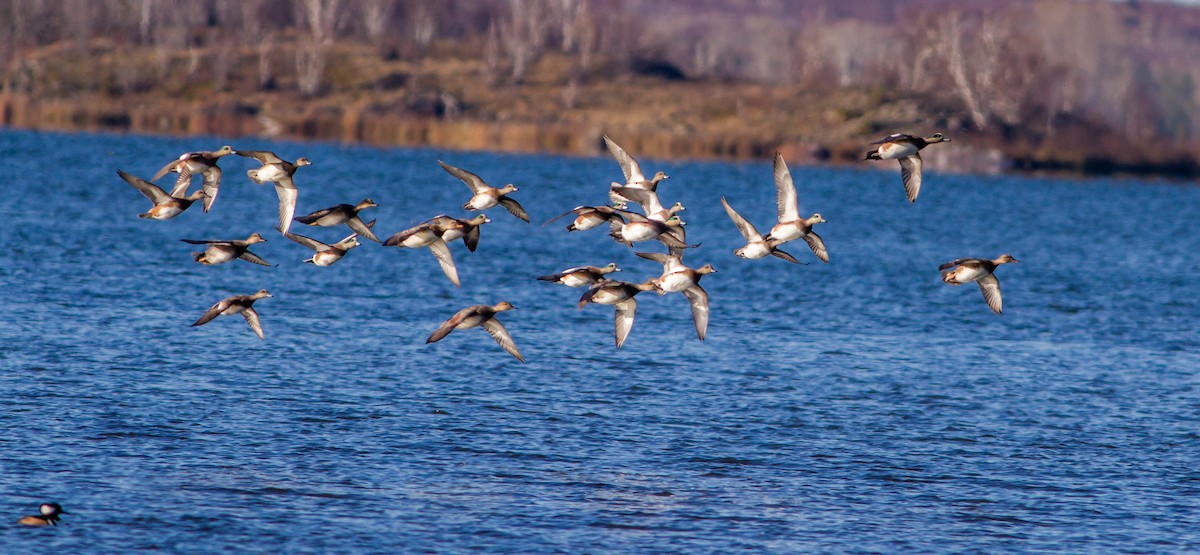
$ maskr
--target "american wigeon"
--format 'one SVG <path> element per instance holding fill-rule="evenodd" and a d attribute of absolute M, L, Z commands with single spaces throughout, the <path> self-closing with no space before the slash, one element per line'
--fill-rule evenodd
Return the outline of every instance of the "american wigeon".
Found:
<path fill-rule="evenodd" d="M 21 517 L 16 523 L 26 526 L 55 526 L 59 524 L 61 514 L 69 514 L 57 503 L 44 503 L 39 506 L 39 515 L 29 515 Z"/>
<path fill-rule="evenodd" d="M 260 234 L 254 233 L 243 240 L 204 240 L 182 239 L 184 243 L 208 245 L 203 252 L 192 252 L 195 262 L 206 265 L 213 265 L 225 263 L 239 258 L 246 261 L 265 266 L 273 266 L 249 250 L 250 245 L 267 241 Z"/>
<path fill-rule="evenodd" d="M 308 247 L 316 251 L 310 258 L 304 260 L 305 263 L 311 263 L 319 267 L 329 266 L 343 258 L 349 250 L 361 244 L 357 241 L 358 233 L 352 234 L 332 245 L 324 243 L 308 237 L 288 232 L 281 232 L 284 236 L 300 244 Z M 364 227 L 368 229 L 374 226 L 375 220 L 366 223 Z"/>
<path fill-rule="evenodd" d="M 510 183 L 499 189 L 488 186 L 478 175 L 470 172 L 447 164 L 439 160 L 439 165 L 446 171 L 470 187 L 474 194 L 470 200 L 463 205 L 464 209 L 473 211 L 491 208 L 498 204 L 507 210 L 516 217 L 528 223 L 530 220 L 528 215 L 520 203 L 508 196 L 518 190 L 516 186 Z"/>
<path fill-rule="evenodd" d="M 897 133 L 869 144 L 878 146 L 866 153 L 865 160 L 882 160 L 897 159 L 902 169 L 902 178 L 909 201 L 914 203 L 919 193 L 922 181 L 922 160 L 919 154 L 920 150 L 931 144 L 951 141 L 941 133 L 936 133 L 928 137 L 922 137 Z"/>
<path fill-rule="evenodd" d="M 625 198 L 640 205 L 646 217 L 653 220 L 664 221 L 684 210 L 684 206 L 677 202 L 669 208 L 663 207 L 656 192 L 647 190 L 621 186 L 613 183 L 613 191 Z"/>
<path fill-rule="evenodd" d="M 397 233 L 388 238 L 382 245 L 409 248 L 415 248 L 428 247 L 438 261 L 444 273 L 454 285 L 460 286 L 459 276 L 449 247 L 441 237 L 441 233 L 435 225 L 428 223 L 423 223 Z"/>
<path fill-rule="evenodd" d="M 221 182 L 222 171 L 217 165 L 219 158 L 236 152 L 231 146 L 225 145 L 214 151 L 201 151 L 184 153 L 164 166 L 154 175 L 150 181 L 156 181 L 171 171 L 179 174 L 176 183 L 176 188 L 183 186 L 184 191 L 190 185 L 191 177 L 197 174 L 202 175 L 203 179 L 202 189 L 205 194 L 203 205 L 204 212 L 208 212 L 217 196 Z"/>
<path fill-rule="evenodd" d="M 242 314 L 250 328 L 261 340 L 265 340 L 259 315 L 252 306 L 258 300 L 265 298 L 274 297 L 265 288 L 251 295 L 237 295 L 226 298 L 213 305 L 197 320 L 190 326 L 194 327 L 205 324 L 218 316 L 227 315 Z"/>
<path fill-rule="evenodd" d="M 167 194 L 164 190 L 150 182 L 122 171 L 118 170 L 118 174 L 121 178 L 134 187 L 151 201 L 155 205 L 146 212 L 138 215 L 139 218 L 161 220 L 169 219 L 177 216 L 182 213 L 196 201 L 205 196 L 202 190 L 196 191 L 191 195 L 186 195 L 187 182 L 183 183 L 182 186 L 177 185 L 171 194 Z"/>
<path fill-rule="evenodd" d="M 602 135 L 603 140 L 606 146 L 621 167 L 625 180 L 624 187 L 655 191 L 660 182 L 670 177 L 663 172 L 659 171 L 650 179 L 646 178 L 638 162 L 621 147 L 606 135 Z M 610 198 L 614 206 L 620 208 L 626 208 L 625 203 L 631 200 L 622 196 L 613 189 L 623 185 L 614 183 L 610 190 Z"/>
<path fill-rule="evenodd" d="M 539 276 L 538 280 L 561 284 L 571 287 L 577 287 L 594 284 L 604 279 L 607 274 L 622 271 L 615 263 L 610 263 L 602 267 L 589 266 L 573 267 L 554 274 Z"/>
<path fill-rule="evenodd" d="M 663 271 L 660 277 L 650 280 L 661 294 L 672 292 L 681 292 L 689 302 L 696 331 L 699 339 L 704 341 L 709 318 L 708 294 L 698 283 L 704 275 L 717 272 L 710 263 L 695 269 L 685 266 L 681 260 L 682 250 L 672 249 L 672 254 L 636 252 L 637 256 L 659 262 L 663 265 Z"/>
<path fill-rule="evenodd" d="M 284 160 L 272 152 L 266 151 L 249 151 L 237 150 L 235 154 L 256 159 L 262 164 L 261 168 L 248 170 L 247 174 L 252 181 L 259 184 L 270 182 L 274 183 L 279 202 L 278 206 L 279 218 L 279 228 L 282 233 L 290 230 L 298 198 L 298 190 L 294 182 L 293 176 L 300 167 L 311 165 L 310 161 L 305 157 L 298 158 L 294 163 Z"/>
<path fill-rule="evenodd" d="M 624 221 L 624 219 L 615 208 L 608 206 L 578 206 L 570 210 L 554 217 L 542 224 L 543 226 L 553 222 L 569 214 L 576 213 L 576 218 L 569 224 L 565 227 L 569 232 L 576 231 L 581 231 L 596 228 L 614 218 Z"/>
<path fill-rule="evenodd" d="M 622 347 L 632 328 L 637 307 L 637 303 L 634 297 L 640 292 L 653 290 L 655 285 L 649 281 L 642 283 L 631 283 L 614 280 L 604 280 L 592 285 L 581 297 L 577 307 L 581 308 L 588 303 L 613 305 L 615 310 L 614 331 L 616 348 Z"/>
<path fill-rule="evenodd" d="M 686 237 L 683 229 L 684 223 L 678 216 L 672 216 L 665 221 L 651 220 L 639 214 L 625 211 L 620 212 L 627 218 L 628 222 L 618 219 L 610 219 L 610 236 L 618 242 L 630 246 L 636 242 L 653 240 L 657 239 L 670 248 L 687 248 Z"/>
<path fill-rule="evenodd" d="M 455 329 L 467 329 L 475 327 L 481 327 L 507 352 L 524 364 L 525 360 L 518 350 L 511 336 L 504 326 L 496 318 L 496 313 L 517 309 L 507 301 L 502 301 L 495 305 L 475 305 L 464 308 L 441 324 L 426 340 L 426 344 L 437 342 L 445 337 Z"/>
<path fill-rule="evenodd" d="M 794 256 L 778 248 L 782 242 L 775 239 L 764 239 L 754 226 L 732 208 L 723 196 L 721 201 L 727 213 L 748 243 L 734 252 L 736 256 L 748 259 L 757 259 L 770 255 L 775 256 L 794 263 L 801 264 Z"/>
<path fill-rule="evenodd" d="M 778 222 L 766 236 L 765 241 L 777 240 L 781 243 L 803 238 L 818 258 L 824 262 L 829 263 L 828 253 L 822 238 L 813 232 L 813 226 L 818 223 L 825 223 L 825 220 L 818 212 L 807 218 L 800 218 L 796 190 L 790 173 L 781 153 L 776 152 L 774 162 L 774 180 L 776 185 Z"/>
<path fill-rule="evenodd" d="M 483 213 L 469 219 L 454 218 L 443 214 L 434 217 L 424 222 L 431 225 L 438 231 L 445 242 L 450 243 L 460 238 L 471 253 L 477 249 L 480 236 L 480 226 L 492 221 Z"/>
<path fill-rule="evenodd" d="M 961 258 L 943 264 L 938 268 L 941 273 L 944 282 L 955 286 L 973 281 L 978 284 L 988 306 L 997 314 L 1002 314 L 1002 300 L 999 283 L 994 274 L 995 269 L 1002 264 L 1020 262 L 1009 254 L 1003 254 L 995 259 Z"/>
<path fill-rule="evenodd" d="M 358 235 L 376 243 L 381 242 L 363 222 L 359 215 L 359 211 L 379 206 L 375 202 L 368 198 L 355 205 L 345 204 L 340 204 L 313 212 L 307 215 L 294 218 L 294 220 L 306 225 L 327 227 L 345 224 Z"/>

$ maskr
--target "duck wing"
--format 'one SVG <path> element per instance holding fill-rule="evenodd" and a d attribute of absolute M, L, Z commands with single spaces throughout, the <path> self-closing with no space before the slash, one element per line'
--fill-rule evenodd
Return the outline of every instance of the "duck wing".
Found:
<path fill-rule="evenodd" d="M 530 219 L 524 208 L 520 204 L 519 202 L 505 195 L 500 197 L 498 201 L 500 205 L 520 220 L 530 223 Z"/>
<path fill-rule="evenodd" d="M 242 314 L 252 331 L 258 336 L 260 340 L 265 340 L 259 315 L 253 307 L 248 307 L 240 313 Z"/>
<path fill-rule="evenodd" d="M 988 274 L 977 281 L 987 304 L 996 314 L 1002 314 L 1002 300 L 999 282 L 997 278 L 992 274 Z"/>
<path fill-rule="evenodd" d="M 604 134 L 603 139 L 609 151 L 620 165 L 627 184 L 646 181 L 645 177 L 637 161 L 632 158 L 626 151 Z"/>
<path fill-rule="evenodd" d="M 283 232 L 288 232 L 293 219 L 298 197 L 298 190 L 295 186 L 292 178 L 288 176 L 275 183 L 275 188 L 278 198 L 279 229 Z"/>
<path fill-rule="evenodd" d="M 222 176 L 222 170 L 214 164 L 203 172 L 203 182 L 202 189 L 205 195 L 203 202 L 203 209 L 206 214 L 209 211 L 218 194 Z M 183 177 L 183 173 L 181 173 L 181 178 Z"/>
<path fill-rule="evenodd" d="M 356 215 L 347 220 L 348 227 L 358 235 L 374 242 L 378 243 L 382 242 L 372 233 L 371 228 L 375 224 L 375 219 L 368 223 L 364 223 L 361 218 Z"/>
<path fill-rule="evenodd" d="M 481 305 L 474 305 L 462 309 L 446 320 L 427 338 L 426 343 L 427 344 L 439 341 L 445 337 L 452 331 L 467 317 L 476 314 Z"/>
<path fill-rule="evenodd" d="M 902 178 L 907 196 L 911 204 L 914 203 L 920 191 L 922 180 L 922 160 L 919 154 L 913 154 L 899 159 L 902 172 Z"/>
<path fill-rule="evenodd" d="M 873 142 L 868 144 L 875 145 L 879 145 L 903 139 L 910 139 L 913 137 L 911 135 L 899 133 L 895 133 Z"/>
<path fill-rule="evenodd" d="M 245 250 L 237 257 L 243 260 L 257 264 L 270 267 L 272 265 L 261 258 L 257 255 L 253 253 L 248 250 Z"/>
<path fill-rule="evenodd" d="M 728 215 L 737 227 L 739 231 L 748 242 L 761 241 L 762 237 L 753 225 L 749 222 L 731 207 L 723 196 L 721 201 Z"/>
<path fill-rule="evenodd" d="M 457 178 L 462 181 L 476 193 L 486 190 L 490 188 L 478 175 L 470 172 L 447 164 L 439 160 L 438 164 L 446 171 Z"/>
<path fill-rule="evenodd" d="M 828 263 L 829 259 L 827 251 L 822 238 L 818 235 L 811 231 L 804 236 L 804 239 L 818 259 L 822 260 L 823 262 Z"/>
<path fill-rule="evenodd" d="M 294 220 L 307 225 L 314 225 L 317 221 L 333 212 L 336 209 L 340 207 L 336 207 L 324 208 L 303 216 L 295 217 Z"/>
<path fill-rule="evenodd" d="M 664 211 L 663 207 L 656 192 L 647 190 L 621 186 L 611 189 L 622 197 L 638 204 L 642 207 L 644 213 L 647 217 Z"/>
<path fill-rule="evenodd" d="M 792 177 L 781 153 L 777 152 L 774 161 L 774 179 L 777 191 L 777 213 L 779 222 L 794 221 L 800 219 L 799 215 L 797 195 Z"/>
<path fill-rule="evenodd" d="M 428 246 L 431 251 L 437 259 L 442 269 L 445 274 L 455 286 L 460 286 L 459 276 L 449 248 L 445 242 L 439 237 L 432 241 Z"/>
<path fill-rule="evenodd" d="M 127 173 L 117 169 L 118 175 L 124 180 L 135 188 L 155 204 L 160 204 L 164 202 L 170 201 L 173 197 L 156 185 L 136 176 Z"/>
<path fill-rule="evenodd" d="M 462 240 L 465 246 L 468 248 L 469 252 L 475 252 L 476 248 L 477 248 L 480 236 L 480 226 L 476 225 L 472 225 L 463 233 Z"/>
<path fill-rule="evenodd" d="M 622 347 L 630 332 L 633 324 L 637 305 L 636 299 L 631 298 L 614 304 L 615 314 L 614 325 L 615 323 L 615 339 L 617 348 Z"/>
<path fill-rule="evenodd" d="M 275 163 L 282 163 L 286 162 L 274 153 L 269 151 L 251 151 L 237 150 L 236 153 L 240 156 L 257 159 L 263 165 Z"/>
<path fill-rule="evenodd" d="M 496 318 L 492 317 L 483 321 L 480 326 L 507 352 L 523 363 L 525 360 L 518 350 L 510 334 L 506 329 Z"/>
<path fill-rule="evenodd" d="M 705 338 L 709 318 L 708 293 L 697 284 L 685 289 L 682 293 L 689 301 L 695 327 L 698 337 L 702 342 Z"/>
<path fill-rule="evenodd" d="M 319 252 L 329 250 L 331 246 L 320 241 L 304 236 L 288 232 L 281 232 L 285 237 L 295 242 L 305 246 L 315 251 Z"/>
<path fill-rule="evenodd" d="M 230 297 L 217 302 L 208 309 L 201 317 L 191 324 L 192 327 L 199 326 L 207 323 L 214 319 L 229 307 L 231 303 Z"/>
<path fill-rule="evenodd" d="M 773 248 L 770 254 L 777 257 L 788 261 L 793 263 L 800 264 L 804 264 L 799 261 L 792 255 L 782 250 L 777 248 Z"/>

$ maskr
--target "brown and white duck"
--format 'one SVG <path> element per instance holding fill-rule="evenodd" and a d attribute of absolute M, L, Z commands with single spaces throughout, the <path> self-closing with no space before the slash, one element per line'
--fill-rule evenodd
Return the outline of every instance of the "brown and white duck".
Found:
<path fill-rule="evenodd" d="M 428 247 L 438 261 L 444 273 L 455 286 L 460 286 L 459 276 L 450 250 L 437 226 L 430 223 L 423 223 L 397 233 L 388 238 L 382 245 L 409 248 L 415 248 Z"/>
<path fill-rule="evenodd" d="M 754 226 L 732 208 L 723 196 L 721 201 L 727 213 L 748 243 L 734 252 L 736 256 L 748 259 L 759 259 L 769 255 L 778 257 L 793 263 L 801 264 L 794 256 L 778 248 L 782 241 L 775 239 L 764 239 Z"/>
<path fill-rule="evenodd" d="M 621 186 L 651 191 L 655 191 L 659 183 L 666 179 L 670 179 L 668 175 L 661 171 L 656 172 L 651 179 L 646 178 L 638 162 L 621 147 L 606 135 L 602 135 L 603 141 L 610 152 L 621 168 L 625 178 L 625 184 L 614 183 L 610 190 L 610 199 L 616 208 L 626 208 L 626 203 L 631 200 L 619 194 L 614 188 Z"/>
<path fill-rule="evenodd" d="M 477 248 L 480 236 L 480 225 L 493 222 L 483 213 L 469 219 L 454 218 L 444 214 L 433 217 L 425 222 L 435 227 L 440 234 L 443 241 L 449 244 L 455 240 L 461 239 L 470 252 L 474 252 Z"/>
<path fill-rule="evenodd" d="M 139 214 L 139 218 L 159 220 L 165 220 L 173 218 L 184 212 L 196 201 L 204 197 L 204 192 L 200 190 L 196 191 L 191 195 L 186 195 L 187 182 L 176 186 L 172 193 L 168 194 L 161 188 L 150 182 L 122 171 L 118 170 L 118 175 L 149 199 L 155 205 L 146 212 Z"/>
<path fill-rule="evenodd" d="M 222 171 L 217 165 L 219 158 L 236 152 L 231 146 L 225 145 L 214 151 L 201 151 L 184 153 L 164 166 L 152 177 L 151 181 L 156 181 L 168 173 L 177 172 L 178 176 L 175 187 L 187 189 L 193 175 L 202 175 L 203 179 L 202 189 L 205 195 L 203 205 L 204 212 L 208 212 L 217 196 L 221 182 Z"/>
<path fill-rule="evenodd" d="M 501 188 L 494 188 L 489 186 L 477 175 L 468 171 L 449 165 L 439 160 L 439 165 L 446 171 L 466 184 L 475 194 L 463 205 L 464 209 L 473 211 L 480 210 L 485 210 L 498 204 L 523 221 L 530 222 L 529 216 L 519 202 L 508 196 L 519 189 L 511 183 Z"/>
<path fill-rule="evenodd" d="M 359 215 L 359 211 L 379 206 L 375 202 L 368 198 L 355 205 L 345 204 L 340 204 L 313 212 L 307 215 L 294 218 L 294 220 L 306 225 L 327 227 L 345 224 L 358 235 L 374 242 L 381 242 L 363 222 Z"/>
<path fill-rule="evenodd" d="M 294 163 L 284 160 L 272 152 L 266 151 L 248 151 L 238 150 L 235 154 L 256 159 L 262 164 L 261 168 L 248 170 L 247 174 L 252 181 L 259 184 L 273 182 L 278 199 L 279 227 L 281 232 L 288 232 L 294 215 L 298 197 L 298 191 L 293 178 L 298 168 L 312 164 L 307 157 L 298 158 Z"/>
<path fill-rule="evenodd" d="M 708 293 L 699 285 L 700 279 L 705 275 L 716 272 L 715 268 L 710 264 L 694 269 L 683 264 L 681 258 L 683 250 L 673 248 L 671 254 L 636 252 L 637 256 L 663 264 L 663 271 L 660 277 L 650 280 L 662 295 L 671 292 L 681 292 L 689 302 L 694 324 L 698 337 L 702 342 L 705 338 L 709 317 Z"/>
<path fill-rule="evenodd" d="M 942 264 L 939 268 L 944 282 L 955 286 L 973 281 L 978 284 L 988 306 L 997 314 L 1002 314 L 1002 300 L 999 282 L 994 273 L 995 269 L 1002 264 L 1020 262 L 1009 254 L 1003 254 L 995 259 L 961 258 Z"/>
<path fill-rule="evenodd" d="M 577 217 L 565 227 L 569 232 L 589 230 L 600 226 L 614 219 L 625 221 L 616 208 L 600 205 L 602 206 L 578 206 L 545 222 L 543 226 L 553 222 L 569 214 L 575 213 Z"/>
<path fill-rule="evenodd" d="M 776 152 L 774 163 L 774 177 L 776 188 L 778 222 L 766 236 L 765 241 L 777 240 L 781 243 L 803 238 L 816 256 L 825 263 L 830 262 L 823 239 L 812 230 L 816 223 L 825 223 L 825 220 L 818 212 L 807 218 L 801 218 L 799 214 L 797 195 L 793 180 L 781 153 Z"/>
<path fill-rule="evenodd" d="M 614 331 L 616 348 L 622 347 L 632 328 L 637 307 L 637 303 L 634 297 L 641 292 L 655 289 L 655 285 L 649 281 L 640 284 L 624 282 L 615 280 L 603 280 L 593 285 L 581 296 L 578 306 L 581 310 L 588 303 L 613 305 L 615 310 Z"/>
<path fill-rule="evenodd" d="M 539 276 L 538 280 L 561 284 L 570 287 L 577 287 L 594 284 L 605 279 L 608 274 L 622 270 L 614 263 L 601 267 L 589 266 L 573 267 L 554 274 Z"/>
<path fill-rule="evenodd" d="M 518 350 L 511 336 L 504 326 L 496 318 L 496 313 L 517 309 L 507 301 L 502 301 L 495 305 L 475 305 L 464 308 L 442 323 L 426 340 L 426 344 L 437 342 L 445 337 L 456 329 L 469 329 L 475 327 L 482 327 L 504 350 L 524 364 L 525 360 Z"/>
<path fill-rule="evenodd" d="M 618 242 L 632 247 L 632 243 L 657 239 L 670 248 L 687 248 L 686 237 L 683 227 L 685 223 L 677 216 L 672 216 L 664 221 L 652 220 L 642 215 L 626 211 L 620 211 L 629 221 L 614 218 L 609 221 L 610 227 L 610 236 Z"/>
<path fill-rule="evenodd" d="M 887 160 L 894 159 L 898 160 L 902 171 L 902 180 L 910 203 L 915 202 L 920 190 L 922 182 L 922 160 L 918 152 L 930 144 L 946 142 L 951 140 L 940 133 L 936 133 L 928 137 L 923 137 L 897 133 L 869 144 L 878 146 L 866 153 L 865 160 Z"/>
<path fill-rule="evenodd" d="M 190 326 L 194 327 L 205 324 L 218 316 L 227 315 L 242 314 L 252 331 L 261 339 L 265 339 L 259 315 L 253 307 L 255 301 L 273 296 L 265 288 L 251 295 L 237 295 L 226 298 L 213 305 L 197 320 Z"/>
<path fill-rule="evenodd" d="M 260 234 L 254 233 L 243 240 L 204 240 L 182 239 L 184 243 L 207 245 L 203 252 L 192 252 L 195 262 L 206 265 L 213 265 L 225 263 L 239 258 L 246 261 L 265 266 L 273 266 L 257 255 L 248 250 L 251 245 L 267 241 Z"/>
<path fill-rule="evenodd" d="M 39 515 L 26 515 L 17 520 L 17 524 L 25 526 L 57 526 L 60 520 L 59 514 L 69 514 L 57 503 L 44 503 L 39 506 Z"/>
<path fill-rule="evenodd" d="M 644 214 L 648 219 L 664 221 L 685 209 L 681 203 L 677 202 L 669 208 L 663 207 L 656 192 L 647 190 L 621 186 L 614 183 L 612 190 L 621 196 L 641 206 Z"/>
<path fill-rule="evenodd" d="M 298 243 L 316 251 L 310 258 L 304 260 L 305 263 L 311 263 L 319 267 L 324 267 L 332 265 L 344 257 L 349 250 L 360 245 L 357 239 L 358 233 L 352 234 L 332 245 L 304 236 L 288 232 L 281 232 L 284 236 Z M 375 225 L 375 219 L 365 224 L 367 230 Z"/>

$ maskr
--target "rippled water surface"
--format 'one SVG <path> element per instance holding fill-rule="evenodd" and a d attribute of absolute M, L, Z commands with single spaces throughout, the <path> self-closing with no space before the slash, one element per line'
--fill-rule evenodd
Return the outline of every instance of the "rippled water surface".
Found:
<path fill-rule="evenodd" d="M 774 216 L 770 163 L 641 162 L 673 176 L 659 188 L 665 202 L 684 202 L 692 266 L 711 263 L 720 271 L 703 279 L 713 308 L 708 340 L 697 341 L 683 296 L 644 294 L 626 347 L 614 349 L 610 306 L 574 307 L 582 291 L 532 279 L 571 266 L 617 262 L 630 282 L 657 275 L 661 267 L 608 239 L 603 229 L 568 234 L 560 223 L 537 225 L 574 205 L 605 203 L 607 183 L 621 176 L 613 160 L 271 142 L 258 139 L 187 139 L 0 131 L 0 232 L 6 255 L 0 269 L 5 311 L 0 330 L 0 517 L 10 522 L 52 499 L 70 512 L 54 530 L 0 526 L 0 544 L 5 552 L 308 552 L 372 553 L 1195 552 L 1200 549 L 1200 342 L 1197 337 L 1200 191 L 1192 184 L 945 175 L 930 171 L 918 203 L 906 203 L 897 168 L 888 163 L 866 170 L 793 166 L 803 212 L 819 212 L 832 263 L 820 264 L 802 243 L 788 246 L 808 266 L 733 257 L 742 240 L 718 202 L 721 195 L 765 232 Z M 166 222 L 137 219 L 151 204 L 114 174 L 118 168 L 147 177 L 179 153 L 228 143 L 314 160 L 297 175 L 301 213 L 371 197 L 381 238 L 442 212 L 460 216 L 469 190 L 437 167 L 437 159 L 472 170 L 496 186 L 513 182 L 534 226 L 492 209 L 477 253 L 452 244 L 463 286 L 450 285 L 427 250 L 395 249 L 367 243 L 330 268 L 302 264 L 311 252 L 275 233 L 275 193 L 246 179 L 247 158 L 224 158 L 225 183 L 211 213 L 193 210 Z M 519 364 L 476 328 L 426 346 L 428 334 L 461 307 L 503 300 L 520 308 L 500 315 L 529 364 Z M 1006 253 L 1022 261 L 999 269 L 1006 314 L 992 315 L 976 287 L 941 284 L 936 267 L 949 259 Z M 270 240 L 253 250 L 276 266 L 194 264 L 183 238 L 241 238 L 257 230 Z M 260 342 L 237 315 L 188 327 L 214 301 L 262 288 L 276 295 L 258 303 L 267 339 Z M 294 231 L 332 243 L 346 230 L 295 226 Z"/>

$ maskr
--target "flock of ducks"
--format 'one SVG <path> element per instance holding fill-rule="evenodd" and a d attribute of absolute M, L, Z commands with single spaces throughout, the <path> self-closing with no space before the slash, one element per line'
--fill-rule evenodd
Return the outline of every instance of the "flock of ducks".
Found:
<path fill-rule="evenodd" d="M 430 249 L 449 280 L 459 286 L 458 274 L 447 243 L 460 239 L 472 253 L 478 246 L 481 225 L 492 222 L 484 213 L 465 220 L 441 214 L 381 241 L 372 231 L 375 221 L 363 222 L 359 212 L 379 205 L 368 198 L 356 204 L 340 204 L 298 217 L 294 216 L 299 195 L 294 179 L 297 169 L 312 164 L 306 157 L 289 162 L 268 151 L 245 151 L 226 146 L 214 151 L 185 153 L 161 168 L 150 181 L 119 170 L 118 175 L 146 196 L 154 205 L 138 217 L 163 221 L 178 216 L 199 200 L 207 213 L 216 201 L 223 176 L 217 161 L 230 154 L 256 159 L 262 166 L 246 172 L 253 183 L 273 183 L 278 197 L 278 232 L 315 253 L 303 262 L 323 267 L 336 263 L 363 239 L 387 246 Z M 577 303 L 580 309 L 589 304 L 613 305 L 615 345 L 621 348 L 632 330 L 639 292 L 654 291 L 659 294 L 680 293 L 688 300 L 697 337 L 704 341 L 709 318 L 708 294 L 700 285 L 701 278 L 718 270 L 707 264 L 693 269 L 682 262 L 685 252 L 696 246 L 687 244 L 684 221 L 676 214 L 685 208 L 677 202 L 665 208 L 656 189 L 669 176 L 660 171 L 647 179 L 637 161 L 606 135 L 602 141 L 620 165 L 626 181 L 610 183 L 607 205 L 580 205 L 547 221 L 543 226 L 573 213 L 567 232 L 584 231 L 608 224 L 610 238 L 625 245 L 658 241 L 667 252 L 635 252 L 636 256 L 662 264 L 662 274 L 637 283 L 612 279 L 611 274 L 622 270 L 616 265 L 572 267 L 536 279 L 585 290 Z M 798 264 L 797 258 L 779 247 L 802 239 L 820 261 L 830 262 L 825 242 L 812 228 L 827 221 L 818 213 L 801 218 L 795 185 L 782 155 L 776 152 L 773 168 L 777 197 L 777 220 L 765 237 L 722 197 L 722 206 L 747 242 L 734 253 L 745 260 L 773 256 Z M 921 189 L 921 150 L 931 144 L 951 141 L 940 133 L 925 137 L 896 133 L 873 143 L 866 160 L 898 160 L 908 200 L 914 203 Z M 525 363 L 515 343 L 496 315 L 517 308 L 505 300 L 492 305 L 473 305 L 461 309 L 434 329 L 425 343 L 438 342 L 455 330 L 482 327 L 508 354 Z M 989 307 L 997 314 L 1003 313 L 1000 287 L 994 272 L 999 265 L 1019 261 L 1005 253 L 994 259 L 960 258 L 939 266 L 943 281 L 951 285 L 977 282 Z M 531 221 L 526 211 L 512 195 L 518 188 L 511 184 L 495 189 L 475 174 L 439 161 L 441 168 L 470 187 L 473 195 L 462 206 L 464 210 L 481 211 L 500 206 L 525 223 Z M 204 246 L 192 255 L 197 264 L 212 265 L 240 260 L 267 266 L 271 265 L 248 249 L 267 240 L 255 232 L 245 239 L 219 240 L 182 239 L 186 243 Z M 255 335 L 264 340 L 261 320 L 253 304 L 272 295 L 265 288 L 253 294 L 227 297 L 210 306 L 191 326 L 201 326 L 220 316 L 241 314 Z M 290 231 L 293 220 L 307 226 L 334 227 L 345 225 L 353 233 L 330 245 Z M 39 505 L 39 514 L 21 517 L 16 523 L 27 526 L 55 526 L 65 512 L 57 502 Z M 179 174 L 169 194 L 152 182 L 170 173 Z M 202 177 L 201 189 L 187 193 L 196 174 Z M 630 203 L 640 206 L 640 213 L 629 208 Z"/>
<path fill-rule="evenodd" d="M 480 226 L 492 221 L 483 213 L 467 219 L 440 214 L 382 240 L 373 233 L 374 221 L 364 222 L 361 212 L 379 205 L 369 198 L 354 204 L 340 204 L 295 217 L 299 191 L 294 180 L 298 169 L 311 164 L 304 156 L 292 163 L 267 150 L 238 150 L 225 145 L 216 151 L 187 152 L 163 166 L 149 181 L 119 170 L 120 177 L 143 193 L 154 205 L 138 217 L 159 220 L 174 218 L 200 200 L 205 212 L 211 210 L 223 180 L 219 160 L 229 154 L 255 159 L 261 166 L 246 172 L 252 183 L 273 183 L 278 199 L 278 232 L 314 252 L 305 262 L 324 267 L 338 262 L 363 239 L 388 247 L 430 249 L 447 278 L 458 287 L 461 281 L 448 243 L 459 240 L 473 253 L 479 242 Z M 572 287 L 587 287 L 577 305 L 599 304 L 615 307 L 614 337 L 617 348 L 623 346 L 631 330 L 637 307 L 636 297 L 640 292 L 680 293 L 688 300 L 698 339 L 705 339 L 709 317 L 708 294 L 700 284 L 702 277 L 717 270 L 708 264 L 693 269 L 682 261 L 686 252 L 697 245 L 688 245 L 681 203 L 663 204 L 657 187 L 670 177 L 660 170 L 648 178 L 638 162 L 606 134 L 602 141 L 622 170 L 624 182 L 610 182 L 607 204 L 578 206 L 547 221 L 545 225 L 572 214 L 567 232 L 586 231 L 607 224 L 610 238 L 628 246 L 650 242 L 661 242 L 666 252 L 635 252 L 637 256 L 662 264 L 662 274 L 636 283 L 614 279 L 611 274 L 621 270 L 616 264 L 568 268 L 536 279 Z M 801 217 L 795 184 L 782 154 L 775 153 L 773 168 L 777 197 L 777 219 L 765 236 L 722 197 L 720 203 L 747 243 L 734 253 L 745 260 L 774 256 L 795 264 L 801 261 L 780 247 L 794 241 L 804 241 L 817 259 L 829 263 L 829 253 L 823 239 L 813 228 L 828 221 L 819 213 Z M 898 160 L 908 200 L 914 203 L 922 187 L 920 150 L 931 144 L 951 141 L 940 133 L 927 137 L 895 133 L 871 144 L 867 160 Z M 507 352 L 524 363 L 515 343 L 496 315 L 516 308 L 505 300 L 496 304 L 467 306 L 442 323 L 427 339 L 427 343 L 437 342 L 456 329 L 483 328 Z M 1018 261 L 1007 254 L 994 259 L 960 258 L 939 267 L 945 284 L 978 283 L 989 307 L 997 314 L 1003 312 L 999 284 L 993 272 L 998 265 Z M 438 161 L 442 168 L 469 188 L 472 195 L 461 208 L 480 212 L 499 206 L 527 224 L 531 217 L 514 196 L 516 185 L 493 187 L 475 173 Z M 204 249 L 192 254 L 195 262 L 209 266 L 239 260 L 266 266 L 272 265 L 250 250 L 253 245 L 267 240 L 257 232 L 243 239 L 182 239 Z M 264 339 L 261 320 L 253 305 L 272 294 L 264 289 L 252 294 L 231 296 L 212 305 L 191 326 L 202 326 L 219 316 L 241 314 L 257 337 Z M 332 245 L 291 231 L 292 222 L 319 227 L 346 226 L 352 233 Z M 170 173 L 178 174 L 170 194 L 152 182 Z M 188 194 L 194 175 L 202 177 L 201 189 Z"/>

